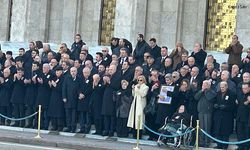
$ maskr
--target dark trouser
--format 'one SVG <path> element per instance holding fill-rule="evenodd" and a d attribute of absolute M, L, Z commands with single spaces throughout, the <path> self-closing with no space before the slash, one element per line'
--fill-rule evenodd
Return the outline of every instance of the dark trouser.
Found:
<path fill-rule="evenodd" d="M 41 123 L 41 129 L 43 129 L 47 130 L 49 126 L 49 118 L 47 114 L 47 109 L 46 109 L 42 107 L 41 110 L 41 120 L 40 125 Z M 35 127 L 37 127 L 38 123 L 38 115 L 36 115 L 35 118 Z M 38 111 L 38 108 L 37 109 Z"/>
<path fill-rule="evenodd" d="M 103 130 L 103 119 L 95 119 L 94 121 L 96 132 L 97 134 L 101 135 Z"/>
<path fill-rule="evenodd" d="M 132 130 L 133 138 L 136 139 L 137 137 L 137 130 L 133 128 Z M 139 130 L 139 139 L 143 138 L 142 137 L 142 130 Z"/>
<path fill-rule="evenodd" d="M 162 126 L 160 125 L 156 125 L 155 121 L 156 115 L 147 114 L 146 117 L 146 125 L 151 129 L 156 132 L 158 131 L 158 129 Z M 148 137 L 152 140 L 153 139 L 157 139 L 158 137 L 158 135 L 156 135 L 151 132 L 147 130 L 146 129 L 146 133 L 150 136 Z"/>
<path fill-rule="evenodd" d="M 86 131 L 89 130 L 91 125 L 89 117 L 88 112 L 79 112 L 79 118 L 80 128 L 82 131 Z"/>
<path fill-rule="evenodd" d="M 76 109 L 68 108 L 65 109 L 66 115 L 66 122 L 67 128 L 71 130 L 75 130 L 76 128 Z"/>
<path fill-rule="evenodd" d="M 51 118 L 51 124 L 54 130 L 57 130 L 62 131 L 64 122 L 63 118 Z"/>
<path fill-rule="evenodd" d="M 128 118 L 117 118 L 117 128 L 116 126 L 117 136 L 120 137 L 127 137 L 128 135 L 128 129 L 127 124 Z"/>
<path fill-rule="evenodd" d="M 250 138 L 249 128 L 247 123 L 243 122 L 237 122 L 237 135 L 238 141 L 240 141 L 245 140 Z M 250 147 L 249 141 L 248 143 L 246 143 L 238 145 L 239 147 L 239 149 L 246 150 L 248 150 Z"/>
<path fill-rule="evenodd" d="M 0 106 L 0 113 L 10 118 L 11 118 L 12 114 L 11 116 L 11 107 L 9 106 Z M 2 117 L 0 117 L 0 124 L 3 124 L 4 126 L 5 122 L 5 119 L 7 122 L 6 123 L 9 124 L 10 124 L 11 121 L 4 118 Z"/>
<path fill-rule="evenodd" d="M 16 118 L 23 118 L 25 115 L 24 104 L 13 103 L 13 117 Z M 17 126 L 24 127 L 25 125 L 25 120 L 20 120 L 22 121 L 15 121 L 15 125 Z"/>
<path fill-rule="evenodd" d="M 104 116 L 104 129 L 106 132 L 113 133 L 115 129 L 115 117 L 113 116 Z"/>
<path fill-rule="evenodd" d="M 26 116 L 32 115 L 35 111 L 34 108 L 34 106 L 28 105 L 26 107 Z M 34 117 L 30 117 L 32 118 L 28 118 L 27 121 L 27 126 L 32 127 L 33 125 L 33 123 Z"/>
<path fill-rule="evenodd" d="M 226 141 L 228 142 L 229 140 L 229 135 L 216 135 L 216 136 L 219 140 Z M 228 145 L 229 144 L 225 144 L 217 143 L 218 147 L 220 148 L 227 149 Z"/>
<path fill-rule="evenodd" d="M 205 114 L 199 113 L 198 117 L 200 122 L 200 128 L 207 132 L 209 134 L 211 134 L 211 126 L 212 118 L 212 114 L 210 113 Z M 202 144 L 206 144 L 204 145 L 208 146 L 209 142 L 208 136 L 207 138 L 204 134 L 201 133 L 200 143 Z"/>

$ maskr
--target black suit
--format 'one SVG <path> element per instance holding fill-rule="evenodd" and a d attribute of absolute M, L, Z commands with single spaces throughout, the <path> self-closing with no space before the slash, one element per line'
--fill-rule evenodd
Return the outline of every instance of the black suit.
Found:
<path fill-rule="evenodd" d="M 204 67 L 204 63 L 207 56 L 207 54 L 202 48 L 200 51 L 196 53 L 192 52 L 191 55 L 191 56 L 195 58 L 195 61 L 196 65 L 200 68 L 198 69 L 202 69 Z"/>
<path fill-rule="evenodd" d="M 76 115 L 77 103 L 79 95 L 79 90 L 81 86 L 80 87 L 81 80 L 77 75 L 76 78 L 74 78 L 70 75 L 68 76 L 66 76 L 64 82 L 63 81 L 63 86 L 62 93 L 63 99 L 66 99 L 65 105 L 66 117 L 66 124 L 69 130 L 70 130 L 73 132 L 75 131 L 76 127 Z"/>
<path fill-rule="evenodd" d="M 133 74 L 134 74 L 130 67 L 125 71 L 124 70 L 120 70 L 121 74 L 121 80 L 125 80 L 129 82 L 131 82 L 133 78 Z"/>
<path fill-rule="evenodd" d="M 31 83 L 30 84 L 26 84 L 25 102 L 26 108 L 26 115 L 30 115 L 34 113 L 36 108 L 35 105 L 36 100 L 38 91 L 38 83 L 34 83 L 31 79 Z M 31 77 L 30 79 L 35 76 L 40 76 L 40 75 L 42 72 L 40 70 L 36 70 L 31 73 Z M 33 118 L 29 118 L 27 122 L 28 122 L 27 127 L 32 127 L 33 125 L 33 119 L 35 118 L 31 117 Z"/>
<path fill-rule="evenodd" d="M 78 102 L 77 106 L 77 110 L 79 114 L 78 116 L 80 117 L 79 119 L 80 123 L 80 127 L 81 131 L 86 131 L 84 132 L 88 133 L 91 125 L 90 116 L 89 104 L 90 102 L 92 91 L 92 78 L 90 77 L 86 79 L 84 77 L 81 82 L 80 89 L 79 93 L 81 93 L 85 96 L 84 97 L 83 99 L 79 99 Z"/>
<path fill-rule="evenodd" d="M 24 109 L 25 90 L 24 78 L 22 77 L 19 81 L 17 78 L 14 82 L 14 86 L 12 94 L 11 101 L 13 105 L 13 116 L 16 118 L 21 118 L 25 116 Z M 25 123 L 24 119 L 23 121 L 19 122 L 20 121 L 15 121 L 15 126 L 19 126 L 20 124 L 20 127 L 24 127 Z"/>
<path fill-rule="evenodd" d="M 110 84 L 107 84 L 104 92 L 103 99 L 102 111 L 102 115 L 104 115 L 104 125 L 105 131 L 111 133 L 109 134 L 113 134 L 115 127 L 114 128 L 115 118 L 115 102 L 113 100 L 113 94 L 118 90 L 119 90 L 121 83 L 121 77 L 119 73 L 120 72 L 116 72 L 110 79 Z"/>
<path fill-rule="evenodd" d="M 60 78 L 55 77 L 53 80 L 55 83 L 56 81 L 56 86 L 55 88 L 52 84 L 51 91 L 51 95 L 50 99 L 48 112 L 48 116 L 51 117 L 51 121 L 53 129 L 61 131 L 63 127 L 64 117 L 65 119 L 65 114 L 64 103 L 62 97 L 62 89 L 64 78 L 62 75 Z"/>
<path fill-rule="evenodd" d="M 246 105 L 245 106 L 244 102 L 247 101 L 247 97 L 250 96 L 250 93 L 246 94 L 243 95 L 241 99 L 238 99 L 238 107 L 236 119 L 237 123 L 237 135 L 238 141 L 245 140 L 245 139 L 249 139 L 250 135 L 250 129 L 248 122 L 249 124 L 250 110 L 250 104 Z M 239 145 L 239 148 L 244 149 L 242 150 L 248 149 L 250 144 L 248 143 L 243 144 Z"/>
<path fill-rule="evenodd" d="M 96 130 L 96 133 L 100 135 L 102 134 L 103 126 L 103 119 L 100 109 L 101 111 L 102 107 L 103 99 L 102 99 L 104 92 L 105 88 L 101 83 L 100 81 L 94 88 L 92 86 L 93 90 L 93 91 L 91 95 L 90 106 L 93 117 Z"/>
<path fill-rule="evenodd" d="M 11 105 L 10 101 L 12 93 L 13 85 L 13 79 L 10 77 L 6 78 L 4 78 L 4 82 L 2 83 L 0 83 L 0 99 L 1 97 L 0 102 L 0 113 L 6 116 L 11 117 Z M 2 117 L 0 117 L 1 121 L 0 119 L 0 124 L 5 124 L 5 119 Z M 8 121 L 8 125 L 10 123 L 9 119 Z"/>
<path fill-rule="evenodd" d="M 160 48 L 157 44 L 154 48 L 150 48 L 150 53 L 154 58 L 155 59 L 161 56 L 161 46 Z"/>
<path fill-rule="evenodd" d="M 49 81 L 52 80 L 53 77 L 50 71 L 48 74 L 41 73 L 41 74 L 37 76 L 37 79 L 40 78 L 43 80 L 43 83 L 39 83 L 37 80 L 38 84 L 38 92 L 36 100 L 36 108 L 37 106 L 37 109 L 40 104 L 42 108 L 41 121 L 41 127 L 47 129 L 49 126 L 49 119 L 47 115 L 47 113 L 50 97 L 51 93 L 51 89 L 49 85 Z M 38 118 L 36 116 L 35 125 L 37 125 Z"/>
<path fill-rule="evenodd" d="M 217 93 L 216 100 L 214 105 L 213 124 L 213 129 L 215 136 L 219 139 L 224 141 L 228 141 L 229 139 L 230 133 L 231 135 L 233 131 L 233 127 L 234 113 L 235 105 L 236 95 L 231 92 L 232 91 L 228 91 L 224 94 L 220 92 Z M 221 148 L 227 148 L 227 145 L 218 143 L 218 146 Z"/>

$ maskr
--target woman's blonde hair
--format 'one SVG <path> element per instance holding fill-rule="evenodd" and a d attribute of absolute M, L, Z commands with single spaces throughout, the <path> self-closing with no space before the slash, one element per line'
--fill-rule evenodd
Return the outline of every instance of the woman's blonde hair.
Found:
<path fill-rule="evenodd" d="M 140 79 L 142 79 L 145 84 L 147 83 L 146 79 L 144 75 L 139 75 L 141 76 L 138 76 L 137 80 Z"/>

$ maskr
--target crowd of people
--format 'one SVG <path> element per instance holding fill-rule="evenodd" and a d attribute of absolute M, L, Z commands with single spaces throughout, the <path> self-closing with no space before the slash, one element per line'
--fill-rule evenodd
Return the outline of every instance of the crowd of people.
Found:
<path fill-rule="evenodd" d="M 29 43 L 29 50 L 19 48 L 19 55 L 13 58 L 12 51 L 0 52 L 0 113 L 8 117 L 21 118 L 32 114 L 38 110 L 38 106 L 42 105 L 41 128 L 47 130 L 55 130 L 69 132 L 76 132 L 78 122 L 80 127 L 79 133 L 88 134 L 93 124 L 98 135 L 107 136 L 114 136 L 115 131 L 118 137 L 127 137 L 130 132 L 136 138 L 136 129 L 140 128 L 140 137 L 144 134 L 148 134 L 150 140 L 156 140 L 157 136 L 147 131 L 143 132 L 143 123 L 155 131 L 164 125 L 166 116 L 180 121 L 179 116 L 183 116 L 184 121 L 188 127 L 191 122 L 194 128 L 196 120 L 200 120 L 200 127 L 210 134 L 223 141 L 228 141 L 235 128 L 239 140 L 250 139 L 250 49 L 247 49 L 247 56 L 242 59 L 243 48 L 238 39 L 237 35 L 233 35 L 231 44 L 225 49 L 225 53 L 229 54 L 228 62 L 217 63 L 213 55 L 208 55 L 200 43 L 195 43 L 194 48 L 190 54 L 184 47 L 182 43 L 177 43 L 176 48 L 170 52 L 167 46 L 158 46 L 155 37 L 146 42 L 142 34 L 138 34 L 137 43 L 134 49 L 128 40 L 121 38 L 111 38 L 111 50 L 106 47 L 102 47 L 101 51 L 96 53 L 95 60 L 89 52 L 89 47 L 83 42 L 80 34 L 75 34 L 74 41 L 70 49 L 65 43 L 61 43 L 57 52 L 51 50 L 49 44 L 38 44 L 33 41 Z M 33 117 L 23 121 L 17 121 L 11 122 L 1 116 L 0 125 L 6 125 L 33 128 L 37 128 L 37 117 Z M 201 133 L 200 146 L 207 147 L 210 141 Z M 239 150 L 246 150 L 250 148 L 248 143 L 239 145 Z M 217 148 L 227 148 L 227 144 L 218 144 Z M 38 45 L 44 49 L 39 54 Z"/>

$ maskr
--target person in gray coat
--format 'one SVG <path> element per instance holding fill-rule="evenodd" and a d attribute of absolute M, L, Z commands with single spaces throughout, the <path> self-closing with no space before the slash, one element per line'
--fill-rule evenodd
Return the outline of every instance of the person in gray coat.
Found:
<path fill-rule="evenodd" d="M 124 80 L 122 80 L 121 83 L 121 90 L 117 91 L 113 96 L 116 103 L 116 118 L 117 124 L 116 129 L 118 138 L 119 137 L 126 137 L 128 136 L 128 132 L 127 123 L 130 109 L 133 98 L 132 95 L 132 89 L 128 87 L 129 83 L 128 81 Z"/>
<path fill-rule="evenodd" d="M 216 92 L 211 89 L 211 82 L 208 80 L 204 80 L 202 85 L 202 89 L 196 93 L 194 98 L 198 101 L 197 109 L 198 111 L 198 116 L 200 123 L 200 128 L 210 134 L 211 132 L 210 133 L 212 123 L 212 119 L 213 105 L 216 96 Z M 204 133 L 203 135 L 202 133 L 200 140 L 200 146 L 204 147 L 208 147 L 209 144 L 208 137 L 205 137 Z"/>

